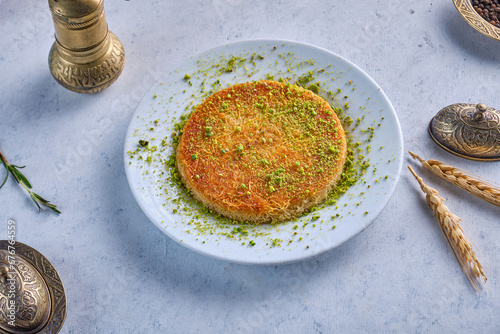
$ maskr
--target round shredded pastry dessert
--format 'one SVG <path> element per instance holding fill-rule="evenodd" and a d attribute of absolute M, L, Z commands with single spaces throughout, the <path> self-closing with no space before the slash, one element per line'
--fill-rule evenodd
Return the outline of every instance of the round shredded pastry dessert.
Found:
<path fill-rule="evenodd" d="M 235 85 L 214 94 L 196 108 L 184 128 L 177 149 L 177 166 L 181 179 L 194 196 L 208 207 L 223 215 L 236 220 L 256 223 L 277 222 L 297 217 L 324 199 L 340 178 L 347 153 L 347 147 L 345 133 L 336 114 L 327 102 L 309 90 L 287 83 L 263 80 Z"/>

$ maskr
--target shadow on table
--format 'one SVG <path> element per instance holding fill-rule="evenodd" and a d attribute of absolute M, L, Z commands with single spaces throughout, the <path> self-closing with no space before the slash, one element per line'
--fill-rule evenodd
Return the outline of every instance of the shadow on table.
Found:
<path fill-rule="evenodd" d="M 39 73 L 35 73 L 31 76 L 31 80 L 23 85 L 23 89 L 17 94 L 15 104 L 16 108 L 15 112 L 23 113 L 27 120 L 32 120 L 55 117 L 66 117 L 70 118 L 74 116 L 74 112 L 78 110 L 84 110 L 87 105 L 96 103 L 95 94 L 84 94 L 73 92 L 63 87 L 57 83 L 50 73 L 48 67 L 47 70 Z"/>
<path fill-rule="evenodd" d="M 207 316 L 218 310 L 218 317 L 229 319 L 234 326 L 252 332 L 281 314 L 283 311 L 297 309 L 307 310 L 317 298 L 328 296 L 343 295 L 344 287 L 350 284 L 346 277 L 357 278 L 356 264 L 368 249 L 362 246 L 359 240 L 351 240 L 337 248 L 314 258 L 291 264 L 268 266 L 234 264 L 206 257 L 185 248 L 167 238 L 167 253 L 164 259 L 151 247 L 148 254 L 158 259 L 157 266 L 162 267 L 155 289 L 159 291 L 164 290 L 171 300 L 190 300 L 189 306 L 197 305 L 197 311 Z M 318 286 L 323 286 L 326 293 L 322 296 L 318 296 L 312 291 L 317 291 Z M 326 279 L 328 286 L 323 285 Z M 332 304 L 337 302 L 332 298 Z M 338 287 L 339 291 L 331 287 Z"/>
<path fill-rule="evenodd" d="M 473 56 L 487 60 L 499 60 L 500 52 L 500 42 L 483 35 L 477 31 L 464 20 L 456 10 L 452 11 L 443 12 L 442 27 L 444 33 L 467 53 Z"/>
<path fill-rule="evenodd" d="M 309 297 L 309 289 L 327 278 L 330 285 L 342 287 L 350 284 L 344 278 L 359 275 L 353 271 L 357 264 L 369 251 L 368 245 L 362 241 L 370 232 L 372 225 L 366 231 L 342 245 L 315 258 L 291 264 L 267 266 L 235 264 L 210 258 L 183 247 L 163 234 L 142 212 L 137 204 L 131 199 L 132 193 L 119 188 L 114 201 L 121 203 L 135 203 L 118 214 L 128 222 L 126 229 L 118 223 L 108 237 L 118 239 L 113 242 L 123 246 L 122 251 L 126 254 L 127 264 L 125 282 L 131 285 L 129 289 L 147 298 L 161 300 L 175 308 L 175 301 L 190 300 L 190 305 L 199 305 L 199 311 L 210 312 L 211 308 L 216 308 L 229 313 L 221 316 L 231 316 L 239 317 L 243 326 L 246 322 L 251 326 L 251 319 L 246 319 L 245 310 L 258 313 L 258 317 L 266 317 L 282 305 L 292 303 L 296 305 L 304 304 Z M 115 182 L 122 182 L 126 185 L 125 175 Z M 148 282 L 148 286 L 143 286 L 143 282 Z"/>

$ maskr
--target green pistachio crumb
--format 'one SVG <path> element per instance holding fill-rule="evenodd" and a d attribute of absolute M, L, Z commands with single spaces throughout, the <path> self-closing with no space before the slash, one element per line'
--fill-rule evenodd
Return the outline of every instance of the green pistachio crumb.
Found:
<path fill-rule="evenodd" d="M 208 126 L 206 127 L 205 128 L 205 134 L 208 138 L 209 137 L 213 136 L 214 132 L 213 134 L 212 127 Z"/>
<path fill-rule="evenodd" d="M 308 89 L 316 94 L 320 93 L 319 92 L 319 86 L 316 84 L 312 84 L 308 86 L 307 89 Z"/>

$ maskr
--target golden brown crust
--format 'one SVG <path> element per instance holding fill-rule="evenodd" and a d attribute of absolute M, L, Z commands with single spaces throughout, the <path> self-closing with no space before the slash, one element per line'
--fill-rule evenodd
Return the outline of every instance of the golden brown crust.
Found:
<path fill-rule="evenodd" d="M 338 118 L 327 102 L 310 91 L 294 85 L 270 81 L 259 81 L 235 85 L 214 94 L 197 107 L 184 128 L 177 150 L 177 166 L 182 180 L 195 197 L 210 208 L 235 220 L 260 223 L 280 221 L 296 217 L 325 198 L 330 190 L 337 182 L 342 172 L 347 150 L 345 134 Z"/>

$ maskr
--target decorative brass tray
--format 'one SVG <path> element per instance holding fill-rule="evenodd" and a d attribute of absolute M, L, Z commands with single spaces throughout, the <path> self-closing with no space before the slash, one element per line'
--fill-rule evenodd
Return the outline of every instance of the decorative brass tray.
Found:
<path fill-rule="evenodd" d="M 470 25 L 475 29 L 481 33 L 495 40 L 500 41 L 500 28 L 497 27 L 491 24 L 481 17 L 475 10 L 472 5 L 472 0 L 453 0 L 455 6 L 461 15 L 466 21 Z"/>

